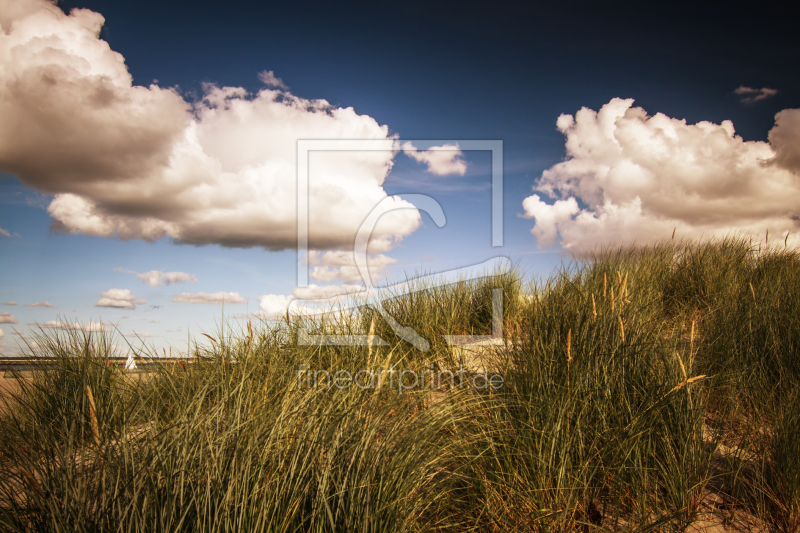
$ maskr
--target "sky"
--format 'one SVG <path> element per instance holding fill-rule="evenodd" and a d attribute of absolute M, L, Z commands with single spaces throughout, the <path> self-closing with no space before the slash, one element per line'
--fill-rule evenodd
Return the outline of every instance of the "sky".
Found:
<path fill-rule="evenodd" d="M 180 350 L 201 332 L 213 333 L 222 321 L 271 320 L 311 297 L 350 295 L 365 285 L 355 259 L 366 256 L 371 284 L 389 285 L 417 275 L 445 272 L 504 256 L 527 277 L 547 276 L 565 262 L 603 246 L 654 242 L 671 236 L 700 239 L 736 232 L 800 244 L 800 53 L 792 15 L 773 6 L 729 5 L 722 9 L 677 3 L 654 6 L 567 2 L 549 6 L 453 2 L 264 3 L 184 1 L 0 0 L 0 354 L 12 356 L 39 331 L 108 331 L 118 344 Z M 308 251 L 297 248 L 298 140 L 369 140 L 379 151 L 343 144 L 340 151 L 312 151 L 308 157 Z M 502 141 L 502 217 L 493 217 L 493 159 L 491 151 L 464 148 L 477 141 Z M 367 220 L 377 221 L 363 250 L 354 246 L 359 229 Z M 446 219 L 442 227 L 420 194 L 431 198 Z M 502 220 L 502 247 L 492 240 L 496 221 Z M 298 276 L 298 259 L 307 272 L 307 285 Z"/>

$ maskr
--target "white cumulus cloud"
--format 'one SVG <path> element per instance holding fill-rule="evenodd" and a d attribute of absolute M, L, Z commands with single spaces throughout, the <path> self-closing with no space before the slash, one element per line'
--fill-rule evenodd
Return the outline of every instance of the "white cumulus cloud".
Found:
<path fill-rule="evenodd" d="M 4 331 L 1 328 L 0 330 L 0 338 L 4 337 L 5 335 Z"/>
<path fill-rule="evenodd" d="M 739 232 L 763 235 L 768 228 L 770 234 L 795 240 L 800 230 L 800 110 L 785 110 L 776 115 L 776 123 L 769 135 L 770 142 L 745 141 L 736 135 L 732 122 L 691 124 L 659 113 L 651 116 L 628 100 L 615 98 L 596 112 L 585 107 L 573 115 L 560 115 L 556 126 L 566 137 L 567 159 L 545 171 L 534 189 L 538 193 L 525 199 L 523 216 L 536 219 L 532 232 L 543 246 L 550 246 L 560 236 L 563 247 L 579 252 L 624 242 L 646 243 L 669 237 L 675 227 L 680 237 L 700 238 Z M 557 201 L 543 202 L 544 196 Z"/>
<path fill-rule="evenodd" d="M 236 292 L 219 292 L 211 293 L 200 292 L 196 293 L 183 293 L 172 297 L 171 302 L 191 303 L 212 304 L 221 304 L 227 305 L 234 304 L 241 304 L 246 302 L 245 298 L 241 296 Z"/>
<path fill-rule="evenodd" d="M 745 86 L 739 86 L 733 93 L 741 96 L 740 101 L 746 103 L 750 103 L 766 99 L 775 95 L 779 92 L 775 89 L 767 88 L 762 88 L 758 89 Z"/>
<path fill-rule="evenodd" d="M 3 305 L 10 305 L 14 306 L 18 304 L 17 303 L 16 301 L 10 301 L 8 302 L 4 302 Z"/>
<path fill-rule="evenodd" d="M 0 236 L 7 237 L 11 237 L 11 234 L 6 230 L 2 228 L 0 228 Z"/>
<path fill-rule="evenodd" d="M 434 146 L 424 151 L 418 151 L 410 141 L 403 144 L 403 150 L 405 154 L 419 162 L 424 162 L 427 166 L 427 171 L 433 174 L 438 175 L 458 174 L 463 176 L 466 172 L 467 168 L 466 163 L 462 158 L 463 154 L 457 144 L 445 144 L 441 146 Z"/>
<path fill-rule="evenodd" d="M 337 280 L 347 283 L 362 283 L 362 278 L 356 266 L 354 251 L 329 251 L 323 253 L 319 251 L 310 251 L 307 256 L 307 262 L 311 269 L 309 274 L 312 279 L 326 283 Z M 367 263 L 370 275 L 373 280 L 380 276 L 388 265 L 397 263 L 397 259 L 381 254 L 368 254 Z"/>
<path fill-rule="evenodd" d="M 269 294 L 260 297 L 259 300 L 261 311 L 255 315 L 266 320 L 273 320 L 278 319 L 286 314 L 288 308 L 294 298 L 293 296 Z"/>
<path fill-rule="evenodd" d="M 95 303 L 95 307 L 108 307 L 126 309 L 135 309 L 135 305 L 140 305 L 146 303 L 146 300 L 135 297 L 129 289 L 119 289 L 113 288 L 101 293 L 101 299 Z"/>
<path fill-rule="evenodd" d="M 205 85 L 203 99 L 191 105 L 173 88 L 135 86 L 122 57 L 98 37 L 104 17 L 87 9 L 75 9 L 67 16 L 47 0 L 20 0 L 0 3 L 0 171 L 13 173 L 26 185 L 55 196 L 48 208 L 56 230 L 90 235 L 153 241 L 167 236 L 180 243 L 283 249 L 296 247 L 296 143 L 298 139 L 385 139 L 387 151 L 312 152 L 310 156 L 310 246 L 317 249 L 341 249 L 352 245 L 357 228 L 376 204 L 388 196 L 382 186 L 393 163 L 393 140 L 387 127 L 349 108 L 338 108 L 323 100 L 306 100 L 285 91 L 273 73 L 263 73 L 262 80 L 270 86 L 253 95 L 241 88 Z M 412 207 L 382 216 L 375 232 L 373 251 L 386 251 L 420 226 L 420 213 Z M 396 196 L 397 206 L 413 207 Z"/>

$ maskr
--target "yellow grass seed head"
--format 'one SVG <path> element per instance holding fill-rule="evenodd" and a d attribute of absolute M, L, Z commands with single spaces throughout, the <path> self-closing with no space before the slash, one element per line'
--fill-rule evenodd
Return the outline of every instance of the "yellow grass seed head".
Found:
<path fill-rule="evenodd" d="M 378 395 L 381 388 L 385 380 L 385 375 L 391 365 L 392 352 L 390 351 L 385 361 L 383 369 L 380 373 L 378 381 L 377 386 L 374 391 L 374 395 Z"/>
<path fill-rule="evenodd" d="M 680 368 L 684 380 L 685 382 L 688 378 L 687 377 L 687 373 L 684 365 L 682 359 L 678 353 L 676 351 L 676 357 L 678 360 Z"/>

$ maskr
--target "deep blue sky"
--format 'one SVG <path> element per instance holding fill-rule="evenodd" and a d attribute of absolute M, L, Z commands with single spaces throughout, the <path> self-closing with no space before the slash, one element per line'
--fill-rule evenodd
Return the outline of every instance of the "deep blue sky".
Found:
<path fill-rule="evenodd" d="M 564 137 L 555 128 L 557 116 L 587 107 L 597 110 L 614 97 L 632 98 L 647 111 L 694 122 L 731 120 L 744 140 L 765 140 L 779 110 L 800 107 L 800 50 L 795 15 L 766 4 L 728 5 L 722 8 L 663 2 L 657 5 L 562 2 L 527 5 L 453 2 L 259 3 L 250 2 L 69 0 L 58 3 L 65 12 L 80 6 L 101 13 L 107 21 L 100 37 L 124 57 L 137 85 L 177 86 L 187 100 L 202 93 L 203 83 L 259 89 L 258 71 L 271 70 L 286 83 L 293 94 L 310 99 L 320 98 L 374 118 L 404 139 L 502 139 L 505 146 L 505 249 L 489 247 L 488 158 L 485 154 L 466 155 L 471 169 L 454 190 L 424 189 L 425 178 L 415 166 L 400 160 L 385 186 L 388 193 L 429 192 L 440 200 L 449 218 L 447 228 L 437 229 L 424 217 L 425 226 L 390 254 L 400 260 L 392 272 L 401 277 L 404 270 L 450 268 L 501 253 L 512 257 L 529 273 L 545 274 L 561 261 L 558 250 L 540 250 L 529 232 L 533 221 L 517 217 L 541 172 L 565 158 Z M 164 240 L 154 244 L 50 233 L 46 199 L 9 177 L 0 181 L 0 227 L 21 237 L 0 240 L 0 301 L 18 300 L 20 306 L 0 308 L 19 317 L 18 329 L 58 317 L 117 321 L 122 314 L 138 322 L 121 329 L 151 332 L 157 345 L 178 342 L 187 328 L 212 329 L 219 307 L 166 304 L 170 294 L 186 291 L 236 291 L 250 298 L 249 310 L 255 310 L 259 294 L 290 294 L 294 283 L 294 251 L 270 253 L 260 249 L 178 246 Z M 201 280 L 198 285 L 151 288 L 112 270 L 117 266 L 140 272 L 156 269 L 192 272 Z M 161 309 L 132 311 L 93 308 L 98 292 L 122 286 Z M 741 86 L 778 88 L 777 96 L 746 106 L 732 91 Z M 5 325 L 4 353 L 14 352 L 10 325 Z M 56 308 L 23 308 L 22 303 L 50 300 Z"/>

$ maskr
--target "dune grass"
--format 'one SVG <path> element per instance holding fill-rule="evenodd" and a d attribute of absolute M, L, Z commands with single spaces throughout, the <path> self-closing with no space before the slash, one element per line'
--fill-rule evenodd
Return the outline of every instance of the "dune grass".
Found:
<path fill-rule="evenodd" d="M 308 317 L 293 316 L 281 322 L 249 324 L 232 334 L 230 324 L 202 339 L 178 362 L 160 359 L 151 372 L 137 375 L 107 366 L 114 340 L 107 334 L 75 331 L 38 334 L 35 352 L 57 358 L 55 367 L 19 381 L 19 393 L 2 398 L 7 405 L 0 418 L 0 531 L 255 531 L 276 532 L 401 531 L 683 531 L 707 516 L 712 506 L 734 526 L 737 514 L 755 517 L 770 531 L 796 532 L 800 523 L 800 257 L 796 250 L 733 238 L 703 243 L 668 242 L 646 248 L 609 250 L 566 268 L 546 281 L 525 282 L 517 271 L 443 286 L 426 285 L 383 301 L 384 308 L 403 326 L 412 327 L 431 344 L 424 353 L 399 338 L 368 302 L 354 312 Z M 441 335 L 490 335 L 492 323 L 491 293 L 502 287 L 505 345 L 490 348 L 483 363 L 503 379 L 501 387 L 476 387 L 476 370 L 448 346 Z M 319 333 L 380 335 L 389 346 L 305 346 L 297 342 L 300 327 Z M 445 377 L 433 387 L 409 383 L 424 372 Z M 360 372 L 362 387 L 336 381 L 337 372 Z"/>

